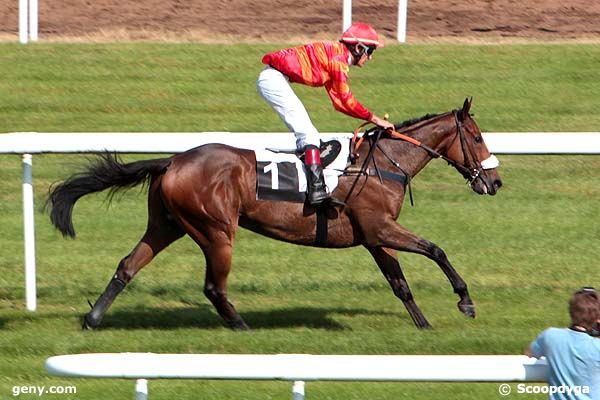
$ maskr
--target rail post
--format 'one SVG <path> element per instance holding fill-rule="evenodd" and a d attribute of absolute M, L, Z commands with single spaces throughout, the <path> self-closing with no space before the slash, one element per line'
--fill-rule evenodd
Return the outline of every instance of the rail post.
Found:
<path fill-rule="evenodd" d="M 148 400 L 148 380 L 146 379 L 138 379 L 136 380 L 135 391 L 135 400 Z"/>
<path fill-rule="evenodd" d="M 22 156 L 23 170 L 23 181 L 22 185 L 23 203 L 24 240 L 25 276 L 26 302 L 27 309 L 31 311 L 35 311 L 37 307 L 36 294 L 36 272 L 35 249 L 35 235 L 34 212 L 33 181 L 32 183 L 32 154 L 25 154 Z"/>
<path fill-rule="evenodd" d="M 305 382 L 303 381 L 294 381 L 292 389 L 292 400 L 304 400 L 304 398 L 305 390 L 304 392 Z"/>
<path fill-rule="evenodd" d="M 407 17 L 408 0 L 399 0 L 398 12 L 397 31 L 397 40 L 402 43 L 406 42 Z"/>

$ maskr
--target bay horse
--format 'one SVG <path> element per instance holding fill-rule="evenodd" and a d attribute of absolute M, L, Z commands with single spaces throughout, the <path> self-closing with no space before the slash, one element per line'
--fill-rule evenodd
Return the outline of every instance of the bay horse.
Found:
<path fill-rule="evenodd" d="M 397 297 L 402 301 L 417 328 L 431 328 L 429 323 L 415 302 L 397 258 L 396 251 L 421 254 L 436 262 L 447 277 L 459 298 L 458 309 L 468 317 L 475 318 L 475 309 L 466 284 L 450 263 L 444 251 L 435 244 L 416 235 L 397 223 L 406 191 L 406 182 L 398 177 L 411 179 L 433 158 L 442 157 L 464 177 L 473 191 L 479 194 L 494 195 L 503 184 L 496 170 L 498 163 L 485 144 L 478 126 L 470 114 L 471 101 L 466 99 L 462 108 L 435 115 L 428 115 L 396 126 L 406 137 L 377 129 L 365 133 L 366 139 L 356 152 L 361 168 L 341 176 L 333 195 L 345 203 L 326 206 L 327 238 L 319 244 L 315 241 L 319 211 L 307 204 L 256 200 L 255 152 L 219 144 L 207 144 L 167 158 L 138 161 L 125 164 L 109 153 L 102 155 L 83 172 L 73 175 L 63 182 L 50 188 L 46 206 L 50 208 L 51 223 L 65 236 L 76 237 L 72 222 L 72 213 L 75 202 L 84 195 L 109 189 L 111 193 L 144 183 L 148 183 L 148 219 L 146 231 L 131 252 L 121 260 L 115 274 L 104 291 L 83 319 L 83 329 L 97 328 L 107 310 L 117 296 L 145 265 L 170 244 L 188 234 L 204 253 L 206 264 L 204 293 L 230 328 L 243 330 L 249 328 L 227 298 L 227 281 L 232 265 L 232 251 L 236 230 L 240 226 L 268 237 L 299 245 L 344 248 L 362 245 L 369 251 Z"/>

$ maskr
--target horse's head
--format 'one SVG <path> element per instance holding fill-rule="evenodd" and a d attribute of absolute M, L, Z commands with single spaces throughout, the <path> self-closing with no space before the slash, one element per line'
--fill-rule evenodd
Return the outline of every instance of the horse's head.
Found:
<path fill-rule="evenodd" d="M 479 194 L 484 194 L 495 195 L 502 185 L 502 181 L 496 169 L 499 165 L 499 161 L 494 155 L 490 153 L 485 143 L 480 130 L 475 121 L 470 114 L 471 100 L 466 99 L 462 108 L 453 112 L 456 128 L 456 134 L 447 149 L 446 154 L 447 158 L 453 161 L 452 165 L 464 176 L 472 190 Z"/>

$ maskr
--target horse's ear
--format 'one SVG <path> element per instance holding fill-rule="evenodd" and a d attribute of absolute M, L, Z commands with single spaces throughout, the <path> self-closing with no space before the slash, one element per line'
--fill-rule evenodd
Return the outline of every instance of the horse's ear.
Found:
<path fill-rule="evenodd" d="M 460 113 L 461 119 L 461 120 L 465 120 L 469 115 L 470 110 L 472 102 L 472 97 L 470 98 L 466 98 L 464 102 L 463 106 Z"/>

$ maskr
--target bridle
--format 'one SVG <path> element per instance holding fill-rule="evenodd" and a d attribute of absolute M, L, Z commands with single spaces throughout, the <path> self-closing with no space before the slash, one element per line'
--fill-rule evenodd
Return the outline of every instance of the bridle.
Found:
<path fill-rule="evenodd" d="M 385 131 L 393 138 L 403 140 L 423 149 L 433 158 L 441 158 L 460 172 L 467 181 L 468 186 L 472 186 L 477 179 L 481 178 L 481 174 L 484 170 L 498 168 L 499 162 L 493 154 L 485 160 L 478 162 L 475 156 L 471 154 L 470 149 L 466 142 L 463 125 L 458 116 L 458 110 L 452 111 L 455 122 L 456 130 L 456 138 L 460 139 L 461 150 L 463 154 L 463 164 L 442 154 L 419 141 L 411 137 L 396 131 Z M 355 131 L 352 140 L 352 152 L 351 157 L 357 158 L 357 150 L 365 136 L 378 128 L 366 132 L 357 142 L 357 136 L 359 131 L 366 124 L 363 124 Z M 382 136 L 378 134 L 375 144 L 390 162 L 399 169 L 401 169 L 398 163 L 393 160 L 378 144 L 378 139 Z M 444 116 L 448 114 L 441 114 L 438 119 Z M 372 151 L 368 154 L 372 157 Z"/>
<path fill-rule="evenodd" d="M 461 149 L 464 157 L 462 165 L 456 162 L 452 165 L 465 177 L 468 185 L 472 185 L 480 176 L 484 170 L 496 168 L 499 164 L 497 158 L 493 155 L 479 163 L 476 158 L 472 153 L 467 145 L 462 123 L 458 117 L 458 111 L 453 111 L 456 127 L 457 135 L 460 139 Z M 469 161 L 469 153 L 471 157 Z"/>

